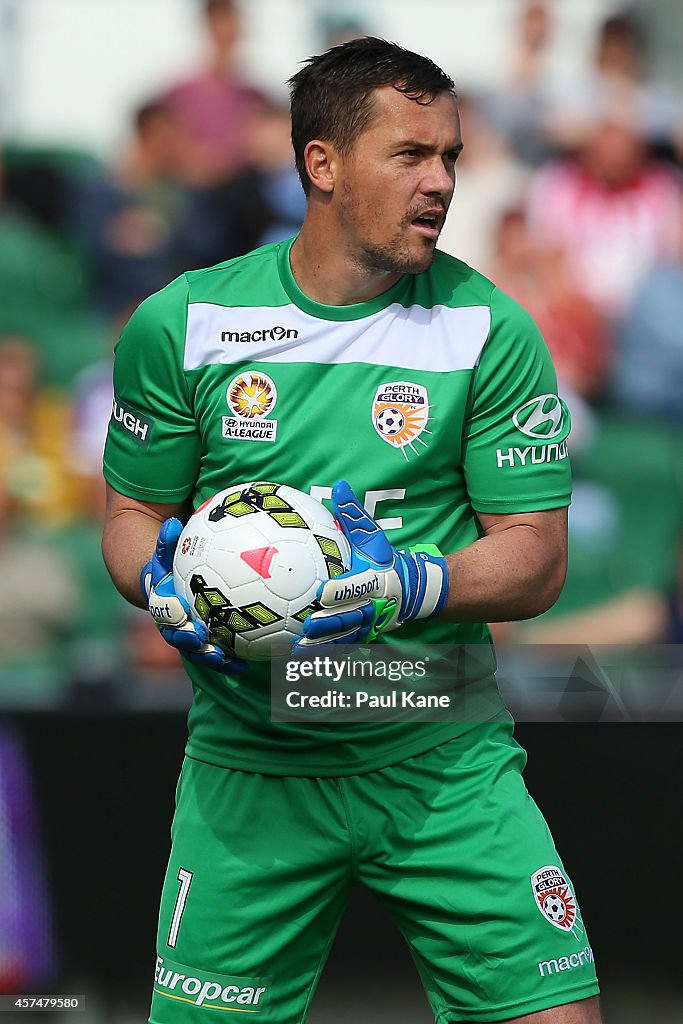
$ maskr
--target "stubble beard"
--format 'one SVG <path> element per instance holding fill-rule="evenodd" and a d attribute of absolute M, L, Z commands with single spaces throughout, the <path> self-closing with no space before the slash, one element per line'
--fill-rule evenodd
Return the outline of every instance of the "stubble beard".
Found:
<path fill-rule="evenodd" d="M 349 252 L 350 259 L 362 272 L 374 275 L 378 273 L 399 274 L 418 274 L 427 271 L 433 263 L 436 242 L 420 237 L 421 251 L 414 251 L 406 244 L 405 233 L 410 230 L 414 214 L 411 212 L 392 239 L 387 244 L 377 244 L 365 241 L 359 238 Z M 342 221 L 355 226 L 363 219 L 363 211 L 359 209 L 350 186 L 346 185 L 343 190 L 344 202 L 342 209 Z"/>
<path fill-rule="evenodd" d="M 397 236 L 394 242 L 384 246 L 367 243 L 359 248 L 355 255 L 355 261 L 362 269 L 372 273 L 381 272 L 395 274 L 419 274 L 425 272 L 431 267 L 434 258 L 435 244 L 426 243 L 422 253 L 417 253 L 409 250 L 403 242 L 401 236 Z"/>

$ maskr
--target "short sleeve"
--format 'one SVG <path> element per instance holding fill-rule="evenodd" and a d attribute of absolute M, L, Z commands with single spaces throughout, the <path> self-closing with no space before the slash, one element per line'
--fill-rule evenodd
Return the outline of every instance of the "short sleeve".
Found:
<path fill-rule="evenodd" d="M 491 329 L 474 374 L 463 440 L 463 467 L 471 503 L 476 512 L 513 513 L 547 510 L 568 505 L 571 499 L 571 474 L 567 449 L 567 438 L 570 428 L 570 415 L 565 403 L 558 397 L 556 376 L 547 347 L 535 323 L 528 313 L 508 296 L 494 288 L 491 299 Z"/>
<path fill-rule="evenodd" d="M 104 475 L 108 482 L 121 493 L 137 499 L 169 503 L 182 500 L 191 493 L 199 468 L 200 438 L 183 369 L 187 300 L 187 285 L 184 278 L 180 278 L 144 301 L 133 314 L 123 331 L 115 350 L 114 373 L 114 399 L 104 455 Z"/>

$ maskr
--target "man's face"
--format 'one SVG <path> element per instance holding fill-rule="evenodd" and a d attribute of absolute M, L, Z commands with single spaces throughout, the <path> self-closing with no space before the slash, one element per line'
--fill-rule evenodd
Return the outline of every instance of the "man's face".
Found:
<path fill-rule="evenodd" d="M 636 174 L 646 159 L 646 151 L 644 143 L 637 130 L 623 117 L 611 120 L 607 117 L 599 123 L 588 138 L 584 151 L 584 158 L 595 175 L 608 187 L 618 188 L 628 182 L 631 177 Z"/>
<path fill-rule="evenodd" d="M 462 146 L 457 105 L 453 95 L 441 93 L 429 104 L 417 103 L 390 86 L 375 90 L 373 115 L 369 126 L 362 131 L 348 154 L 338 157 L 338 175 L 335 182 L 334 197 L 346 255 L 363 270 L 396 273 L 421 273 L 429 268 L 453 193 L 455 181 L 455 161 Z"/>

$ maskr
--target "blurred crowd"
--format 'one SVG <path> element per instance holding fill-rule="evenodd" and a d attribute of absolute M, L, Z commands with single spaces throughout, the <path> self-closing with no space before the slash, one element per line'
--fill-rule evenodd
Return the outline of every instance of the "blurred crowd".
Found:
<path fill-rule="evenodd" d="M 98 551 L 103 495 L 101 455 L 111 404 L 112 349 L 121 326 L 140 301 L 183 271 L 226 260 L 298 231 L 306 204 L 292 164 L 288 110 L 236 67 L 242 21 L 236 0 L 204 0 L 205 60 L 195 74 L 140 102 L 130 121 L 128 142 L 109 164 L 80 151 L 25 147 L 8 140 L 0 150 L 0 575 L 0 684 L 3 704 L 56 706 L 97 693 L 115 700 L 125 679 L 159 677 L 179 666 L 142 613 L 126 607 L 109 582 Z M 591 41 L 590 72 L 559 90 L 550 55 L 557 29 L 552 3 L 521 2 L 500 78 L 484 91 L 460 90 L 464 142 L 455 199 L 439 246 L 478 268 L 533 313 L 550 347 L 574 422 L 571 441 L 576 490 L 570 515 L 571 563 L 567 587 L 555 610 L 529 624 L 496 626 L 499 639 L 646 644 L 683 640 L 683 574 L 678 553 L 683 532 L 683 119 L 680 92 L 650 75 L 648 24 L 626 9 L 606 17 Z M 336 21 L 323 46 L 362 32 L 364 27 Z"/>

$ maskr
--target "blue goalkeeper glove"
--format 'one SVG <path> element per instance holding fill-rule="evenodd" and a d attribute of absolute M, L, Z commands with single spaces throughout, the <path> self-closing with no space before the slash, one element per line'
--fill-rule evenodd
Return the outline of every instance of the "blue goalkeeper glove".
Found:
<path fill-rule="evenodd" d="M 447 598 L 449 575 L 446 562 L 434 545 L 430 546 L 434 553 L 419 549 L 402 552 L 393 547 L 383 531 L 360 503 L 346 481 L 339 481 L 333 486 L 332 503 L 335 515 L 351 546 L 352 558 L 350 571 L 321 585 L 317 597 L 322 607 L 304 620 L 302 637 L 295 642 L 294 649 L 300 651 L 322 644 L 356 644 L 372 642 L 381 632 L 395 629 L 407 621 L 428 618 L 441 613 Z"/>
<path fill-rule="evenodd" d="M 208 630 L 202 621 L 191 621 L 189 605 L 186 600 L 177 594 L 173 578 L 173 560 L 178 541 L 183 529 L 182 523 L 177 518 L 169 518 L 162 524 L 152 559 L 143 567 L 140 577 L 140 585 L 143 595 L 148 602 L 149 610 L 164 640 L 179 651 L 190 662 L 224 673 L 243 670 L 246 666 L 238 659 L 228 657 L 220 648 L 208 641 Z"/>

